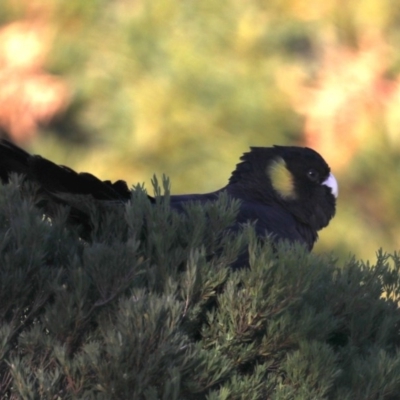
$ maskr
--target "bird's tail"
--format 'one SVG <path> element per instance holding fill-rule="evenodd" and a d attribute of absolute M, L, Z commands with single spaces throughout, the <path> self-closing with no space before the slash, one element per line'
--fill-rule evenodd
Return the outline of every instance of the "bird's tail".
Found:
<path fill-rule="evenodd" d="M 127 201 L 130 197 L 130 192 L 125 181 L 121 180 L 113 183 L 110 181 L 102 181 L 91 174 L 87 173 L 78 173 L 68 167 L 56 164 L 38 155 L 31 155 L 14 144 L 4 139 L 0 140 L 0 177 L 3 183 L 8 183 L 9 179 L 11 173 L 15 173 L 25 175 L 28 180 L 35 182 L 45 191 L 52 194 L 63 193 L 82 195 L 90 195 L 97 200 L 114 200 Z"/>
<path fill-rule="evenodd" d="M 0 140 L 0 178 L 3 183 L 8 183 L 10 174 L 15 173 L 27 175 L 29 170 L 28 161 L 31 156 L 26 152 L 12 143 L 4 139 Z"/>
<path fill-rule="evenodd" d="M 68 167 L 56 164 L 38 155 L 32 155 L 7 140 L 1 139 L 0 144 L 0 178 L 3 183 L 8 183 L 12 173 L 24 175 L 25 180 L 37 183 L 40 200 L 40 205 L 44 212 L 50 216 L 53 216 L 58 204 L 70 206 L 70 213 L 69 222 L 84 226 L 84 231 L 90 231 L 90 208 L 96 207 L 102 211 L 119 203 L 124 203 L 130 199 L 131 193 L 125 181 L 110 182 L 112 181 L 103 181 L 88 173 L 78 173 Z"/>

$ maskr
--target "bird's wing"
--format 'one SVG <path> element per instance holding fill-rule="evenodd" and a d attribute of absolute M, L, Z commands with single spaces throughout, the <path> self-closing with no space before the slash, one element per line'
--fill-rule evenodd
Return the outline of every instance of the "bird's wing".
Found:
<path fill-rule="evenodd" d="M 263 237 L 270 236 L 275 240 L 283 240 L 295 241 L 304 244 L 311 250 L 317 235 L 307 226 L 296 220 L 294 216 L 277 203 L 268 205 L 256 202 L 241 200 L 239 209 L 234 226 L 230 226 L 230 230 L 239 231 L 244 223 L 253 223 L 258 237 Z M 216 200 L 220 191 L 206 194 L 198 194 L 171 196 L 171 207 L 180 212 L 184 211 L 184 205 L 191 201 L 203 203 Z"/>
<path fill-rule="evenodd" d="M 271 235 L 274 240 L 286 240 L 298 242 L 307 245 L 308 248 L 312 247 L 312 243 L 314 242 L 311 231 L 305 226 L 297 221 L 292 214 L 291 214 L 278 204 L 274 205 L 265 205 L 247 201 L 243 201 L 240 206 L 240 209 L 237 218 L 237 223 L 242 224 L 250 222 L 254 224 L 257 236 L 262 237 L 269 235 Z"/>

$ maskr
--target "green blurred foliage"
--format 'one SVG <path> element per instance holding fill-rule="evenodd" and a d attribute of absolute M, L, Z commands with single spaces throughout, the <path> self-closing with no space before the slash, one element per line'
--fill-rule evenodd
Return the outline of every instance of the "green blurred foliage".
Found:
<path fill-rule="evenodd" d="M 125 179 L 131 184 L 144 181 L 148 188 L 153 173 L 166 173 L 171 179 L 173 193 L 214 191 L 224 185 L 240 156 L 250 146 L 268 146 L 274 144 L 305 144 L 304 117 L 295 108 L 287 92 L 296 92 L 297 86 L 291 86 L 293 67 L 301 70 L 305 81 L 313 82 L 322 69 L 321 56 L 327 43 L 357 48 L 363 32 L 374 29 L 393 50 L 400 46 L 400 5 L 388 0 L 367 0 L 363 2 L 321 1 L 203 0 L 142 0 L 42 1 L 5 0 L 0 3 L 0 22 L 4 25 L 16 20 L 37 18 L 50 27 L 52 42 L 45 66 L 46 70 L 63 78 L 73 94 L 66 112 L 41 129 L 35 141 L 29 144 L 30 150 L 77 169 L 90 171 L 105 179 Z M 363 122 L 365 136 L 362 144 L 355 149 L 351 161 L 336 174 L 341 186 L 337 216 L 328 229 L 323 231 L 316 251 L 333 251 L 341 258 L 352 252 L 363 258 L 372 258 L 379 247 L 391 251 L 400 248 L 400 188 L 400 132 L 389 137 L 377 114 Z M 400 57 L 392 50 L 384 73 L 395 78 L 400 71 Z M 340 148 L 339 137 L 330 144 Z"/>

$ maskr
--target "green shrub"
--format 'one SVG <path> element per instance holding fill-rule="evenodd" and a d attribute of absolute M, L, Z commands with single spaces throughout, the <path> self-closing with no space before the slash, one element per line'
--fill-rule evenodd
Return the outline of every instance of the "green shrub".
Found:
<path fill-rule="evenodd" d="M 308 253 L 301 247 L 283 243 L 273 248 L 267 240 L 257 241 L 250 225 L 237 235 L 227 234 L 225 230 L 234 220 L 238 204 L 223 196 L 214 204 L 188 206 L 184 215 L 171 212 L 168 205 L 168 183 L 163 181 L 166 197 L 151 206 L 142 187 L 134 187 L 132 202 L 100 216 L 93 209 L 94 229 L 90 241 L 81 240 L 76 231 L 66 225 L 68 209 L 61 207 L 52 219 L 45 218 L 38 207 L 40 199 L 35 187 L 13 178 L 12 184 L 0 187 L 0 391 L 2 399 L 249 399 L 341 399 L 400 399 L 400 357 L 397 350 L 400 342 L 399 277 L 400 257 L 379 252 L 374 267 L 351 258 L 343 265 L 338 265 L 333 256 L 316 256 Z M 246 246 L 249 250 L 251 268 L 232 271 L 229 266 Z M 156 194 L 161 194 L 155 179 Z"/>

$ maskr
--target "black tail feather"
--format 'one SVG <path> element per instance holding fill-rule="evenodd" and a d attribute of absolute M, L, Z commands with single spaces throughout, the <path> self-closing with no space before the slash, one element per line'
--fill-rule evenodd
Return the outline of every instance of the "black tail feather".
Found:
<path fill-rule="evenodd" d="M 7 140 L 3 139 L 0 142 L 0 178 L 3 183 L 8 183 L 10 174 L 15 173 L 27 175 L 29 170 L 28 161 L 31 155 Z"/>
<path fill-rule="evenodd" d="M 130 198 L 130 192 L 126 183 L 120 180 L 114 183 L 107 181 L 102 181 L 91 174 L 87 173 L 78 173 L 67 167 L 59 165 L 39 156 L 31 155 L 7 140 L 3 139 L 0 142 L 0 178 L 3 183 L 8 183 L 10 174 L 16 173 L 25 175 L 27 179 L 35 182 L 48 193 L 65 193 L 85 195 L 91 195 L 94 199 L 101 200 L 113 200 L 128 201 Z"/>
<path fill-rule="evenodd" d="M 107 204 L 123 203 L 129 200 L 131 195 L 126 182 L 120 180 L 114 183 L 110 181 L 101 181 L 93 175 L 88 173 L 77 173 L 69 167 L 58 165 L 38 155 L 31 155 L 7 140 L 3 139 L 0 142 L 0 179 L 5 184 L 9 182 L 10 174 L 15 173 L 24 175 L 26 180 L 36 183 L 38 187 L 38 205 L 50 218 L 56 214 L 58 205 L 70 206 L 68 222 L 75 226 L 79 226 L 80 236 L 88 238 L 92 229 L 89 204 L 94 204 L 100 208 L 107 208 Z"/>
<path fill-rule="evenodd" d="M 122 184 L 113 184 L 109 181 L 101 181 L 93 175 L 89 173 L 78 173 L 67 167 L 58 165 L 50 161 L 39 156 L 31 156 L 28 161 L 30 178 L 34 180 L 47 191 L 50 193 L 66 193 L 84 195 L 91 195 L 94 199 L 101 200 L 117 200 L 126 201 L 130 199 L 130 192 L 125 182 Z"/>

